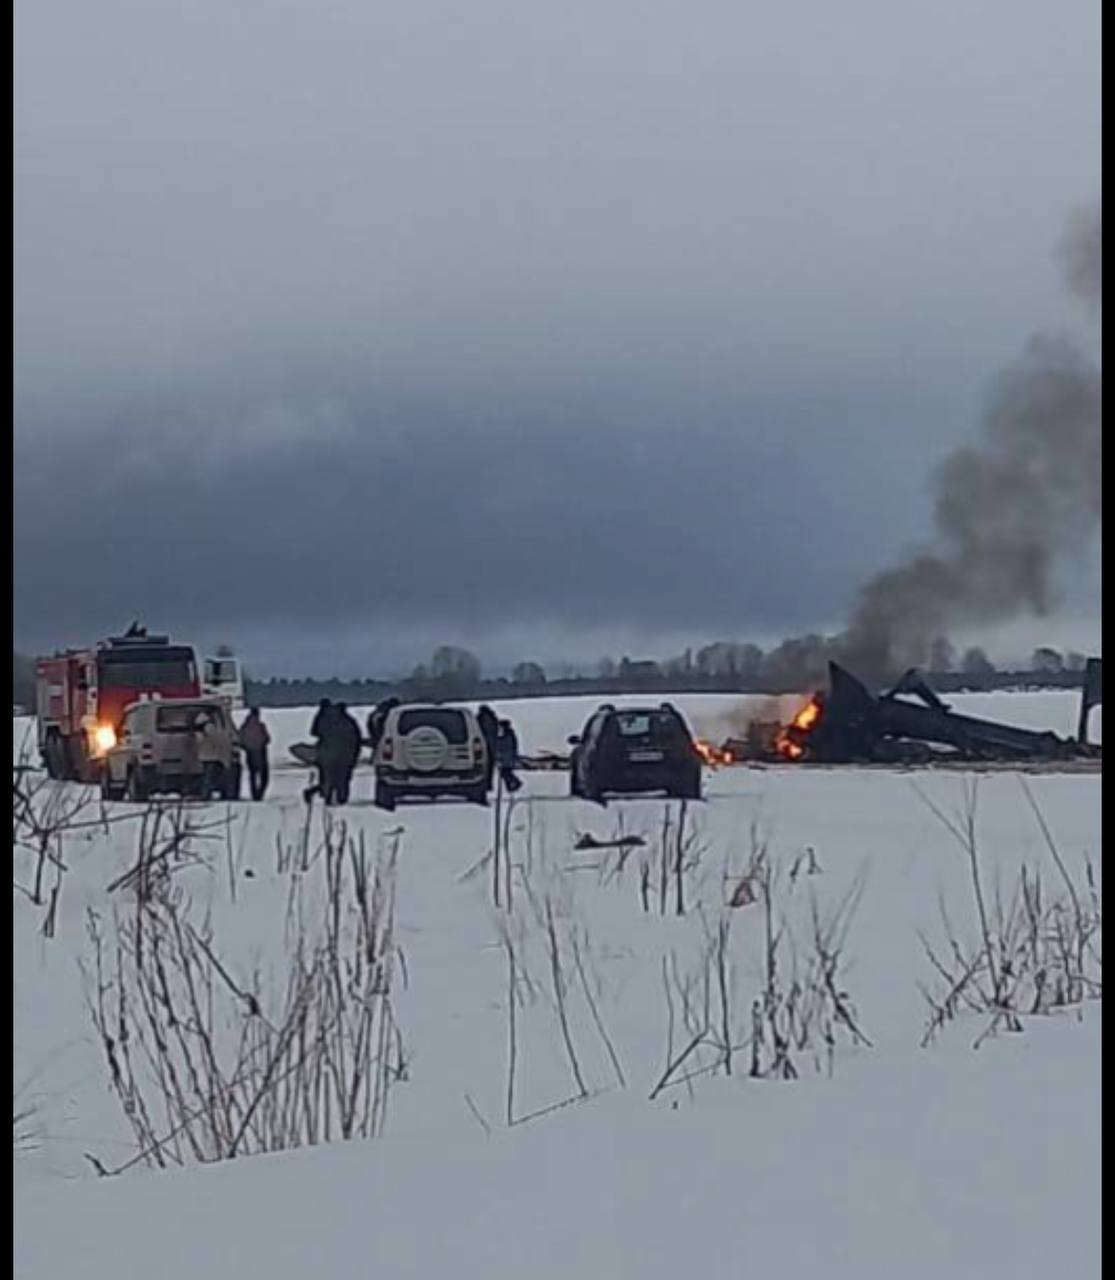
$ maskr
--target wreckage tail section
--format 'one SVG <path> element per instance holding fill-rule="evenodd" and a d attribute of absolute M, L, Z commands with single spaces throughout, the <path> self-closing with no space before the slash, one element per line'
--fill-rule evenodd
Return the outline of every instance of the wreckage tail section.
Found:
<path fill-rule="evenodd" d="M 820 761 L 859 760 L 872 759 L 872 749 L 879 736 L 879 704 L 863 682 L 835 662 L 829 661 L 830 688 L 822 703 L 823 711 L 809 746 L 809 758 Z"/>
<path fill-rule="evenodd" d="M 1100 755 L 1100 748 L 1086 745 L 1087 714 L 1100 699 L 1100 661 L 1092 658 L 1087 667 L 1078 740 L 1061 737 L 1055 733 L 1035 731 L 952 712 L 917 672 L 909 671 L 892 691 L 877 699 L 859 679 L 833 661 L 829 663 L 830 691 L 821 701 L 822 713 L 813 731 L 797 740 L 803 745 L 799 758 L 828 763 L 863 761 L 911 761 L 940 753 L 943 747 L 954 757 L 982 760 L 1051 760 Z M 898 697 L 906 693 L 919 701 Z"/>
<path fill-rule="evenodd" d="M 1088 746 L 1088 726 L 1091 710 L 1102 703 L 1102 660 L 1098 658 L 1088 658 L 1085 666 L 1077 740 L 1083 746 Z"/>

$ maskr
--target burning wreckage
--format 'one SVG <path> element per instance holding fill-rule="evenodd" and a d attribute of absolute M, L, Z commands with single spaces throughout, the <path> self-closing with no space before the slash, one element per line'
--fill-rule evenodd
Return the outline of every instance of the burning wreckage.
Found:
<path fill-rule="evenodd" d="M 786 726 L 776 723 L 752 723 L 747 740 L 729 740 L 718 748 L 701 741 L 697 746 L 709 765 L 787 760 L 826 764 L 849 763 L 929 763 L 943 761 L 1045 762 L 1101 758 L 1101 748 L 1088 742 L 1087 728 L 1091 709 L 1102 702 L 1101 659 L 1089 659 L 1084 674 L 1077 739 L 1063 738 L 1052 732 L 1034 731 L 951 711 L 916 670 L 911 670 L 888 692 L 876 698 L 859 679 L 833 661 L 829 665 L 829 692 L 817 692 Z"/>

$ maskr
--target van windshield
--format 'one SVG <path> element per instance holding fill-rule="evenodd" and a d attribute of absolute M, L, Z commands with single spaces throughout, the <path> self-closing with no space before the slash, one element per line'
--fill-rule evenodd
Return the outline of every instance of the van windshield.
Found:
<path fill-rule="evenodd" d="M 405 710 L 400 713 L 397 726 L 397 733 L 403 737 L 419 727 L 430 727 L 438 729 L 450 744 L 461 744 L 467 741 L 467 718 L 458 710 L 450 708 L 423 708 L 419 709 Z"/>

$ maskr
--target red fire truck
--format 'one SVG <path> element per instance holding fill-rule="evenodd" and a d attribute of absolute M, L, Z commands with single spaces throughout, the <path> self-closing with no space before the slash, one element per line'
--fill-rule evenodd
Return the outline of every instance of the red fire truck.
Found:
<path fill-rule="evenodd" d="M 124 636 L 110 638 L 87 650 L 70 650 L 36 661 L 36 709 L 38 749 L 50 778 L 97 782 L 105 752 L 115 744 L 124 709 L 143 695 L 177 698 L 197 697 L 202 693 L 198 658 L 192 646 L 171 643 L 167 636 L 152 636 L 135 626 Z"/>

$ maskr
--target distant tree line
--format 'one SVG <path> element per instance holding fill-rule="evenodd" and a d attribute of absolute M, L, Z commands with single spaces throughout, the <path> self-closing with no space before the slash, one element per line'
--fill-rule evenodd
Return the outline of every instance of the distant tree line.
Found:
<path fill-rule="evenodd" d="M 409 701 L 496 700 L 545 696 L 693 693 L 729 693 L 780 694 L 825 686 L 832 642 L 818 635 L 788 640 L 766 652 L 755 644 L 719 641 L 665 660 L 626 657 L 602 659 L 591 674 L 566 669 L 549 675 L 540 662 L 519 661 L 508 676 L 485 676 L 479 659 L 466 649 L 443 645 L 402 679 L 245 678 L 247 701 L 260 706 L 309 705 L 323 698 L 366 706 L 393 695 Z M 1041 646 L 1034 650 L 1027 668 L 998 669 L 981 648 L 974 646 L 959 654 L 946 639 L 935 643 L 927 669 L 939 691 L 988 690 L 1021 684 L 1076 688 L 1086 660 L 1084 655 Z M 14 653 L 13 702 L 30 710 L 34 701 L 34 660 L 24 654 Z"/>
<path fill-rule="evenodd" d="M 408 700 L 506 700 L 520 697 L 689 693 L 746 693 L 771 695 L 825 687 L 830 643 L 820 636 L 787 641 L 766 653 L 756 644 L 720 641 L 666 660 L 626 657 L 602 659 L 592 673 L 565 671 L 549 676 L 540 662 L 520 661 L 508 676 L 485 676 L 479 659 L 467 650 L 447 645 L 436 650 L 429 662 L 417 665 L 409 676 L 395 680 L 288 679 L 250 680 L 245 683 L 248 699 L 262 706 L 307 705 L 325 697 L 365 706 L 392 695 Z M 1004 688 L 1021 684 L 1076 688 L 1086 661 L 1084 654 L 1061 652 L 1045 646 L 1035 649 L 1027 668 L 998 669 L 981 647 L 971 647 L 958 655 L 946 641 L 935 644 L 929 670 L 934 686 L 942 692 Z"/>

